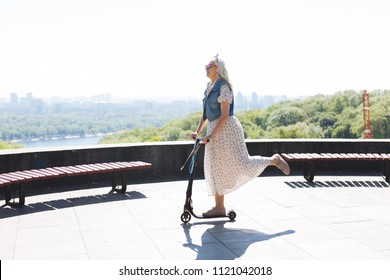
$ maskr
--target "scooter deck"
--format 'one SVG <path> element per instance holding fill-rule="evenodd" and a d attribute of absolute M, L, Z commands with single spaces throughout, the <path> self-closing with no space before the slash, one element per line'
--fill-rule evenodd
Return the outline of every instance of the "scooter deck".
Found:
<path fill-rule="evenodd" d="M 192 210 L 188 209 L 184 209 L 184 211 L 182 215 L 181 214 L 181 219 L 183 223 L 187 223 L 191 220 L 191 216 L 193 216 L 198 219 L 207 219 L 224 218 L 228 218 L 231 220 L 235 220 L 236 216 L 236 212 L 233 210 L 228 211 L 226 215 L 217 215 L 208 217 L 200 216 L 196 215 Z"/>

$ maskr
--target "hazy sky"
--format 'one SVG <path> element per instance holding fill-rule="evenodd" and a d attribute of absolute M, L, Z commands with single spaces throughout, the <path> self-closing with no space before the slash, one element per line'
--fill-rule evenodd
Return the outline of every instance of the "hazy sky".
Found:
<path fill-rule="evenodd" d="M 110 92 L 113 96 L 169 98 L 201 98 L 207 81 L 204 67 L 217 52 L 225 61 L 235 90 L 249 96 L 253 91 L 261 95 L 270 94 L 296 96 L 300 95 L 331 94 L 339 90 L 390 89 L 390 1 L 384 0 L 257 0 L 192 0 L 0 0 L 0 98 L 8 98 L 11 91 L 23 96 L 30 91 L 36 97 L 92 95 Z"/>

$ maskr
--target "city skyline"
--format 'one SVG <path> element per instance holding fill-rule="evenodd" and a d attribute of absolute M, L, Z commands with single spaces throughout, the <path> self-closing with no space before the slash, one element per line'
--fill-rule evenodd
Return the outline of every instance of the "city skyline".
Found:
<path fill-rule="evenodd" d="M 24 109 L 33 109 L 36 107 L 41 107 L 52 104 L 61 103 L 69 103 L 80 104 L 84 103 L 89 104 L 93 103 L 100 104 L 104 103 L 111 104 L 134 104 L 143 107 L 155 104 L 164 104 L 172 106 L 181 106 L 185 104 L 189 105 L 193 109 L 197 109 L 201 110 L 202 106 L 202 101 L 197 99 L 182 99 L 160 100 L 156 100 L 144 99 L 141 97 L 131 100 L 123 100 L 112 98 L 111 94 L 103 94 L 86 97 L 87 96 L 63 98 L 59 97 L 53 97 L 50 99 L 45 99 L 35 95 L 30 92 L 20 96 L 18 93 L 11 93 L 8 99 L 6 98 L 0 99 L 0 105 L 11 105 L 11 107 L 6 110 L 10 111 Z M 283 95 L 260 95 L 255 92 L 249 95 L 245 95 L 240 92 L 234 94 L 235 104 L 236 110 L 240 111 L 241 110 L 256 109 L 265 108 L 278 102 L 290 99 L 302 99 L 308 97 L 306 96 L 296 97 L 294 98 Z"/>
<path fill-rule="evenodd" d="M 269 95 L 284 95 L 295 97 L 319 94 L 330 94 L 344 90 L 359 90 L 390 89 L 390 81 L 386 75 L 390 65 L 390 39 L 387 28 L 390 24 L 387 14 L 390 4 L 383 0 L 345 0 L 311 1 L 299 0 L 251 1 L 221 1 L 135 0 L 131 1 L 81 0 L 60 1 L 54 0 L 16 0 L 0 2 L 0 33 L 2 37 L 0 48 L 0 99 L 8 98 L 12 92 L 22 95 L 29 92 L 46 99 L 56 96 L 90 96 L 109 93 L 113 97 L 133 99 L 139 97 L 150 99 L 201 99 L 207 81 L 204 66 L 217 53 L 225 60 L 233 83 L 235 93 Z"/>

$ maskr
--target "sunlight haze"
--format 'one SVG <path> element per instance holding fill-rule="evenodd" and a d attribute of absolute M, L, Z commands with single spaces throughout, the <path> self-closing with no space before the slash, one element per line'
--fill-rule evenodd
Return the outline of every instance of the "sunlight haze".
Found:
<path fill-rule="evenodd" d="M 203 0 L 192 1 L 178 0 L 69 0 L 65 1 L 51 0 L 0 0 L 0 99 L 9 98 L 11 92 L 23 96 L 30 91 L 36 97 L 48 98 L 56 96 L 67 97 L 86 96 L 109 93 L 114 97 L 128 98 L 187 99 L 201 99 L 207 82 L 204 67 L 216 53 L 226 62 L 235 93 L 240 92 L 244 94 L 302 96 L 300 95 L 331 94 L 339 90 L 390 89 L 389 71 L 390 67 L 389 2 L 384 0 L 355 1 L 341 0 L 316 1 L 292 0 L 257 1 Z"/>

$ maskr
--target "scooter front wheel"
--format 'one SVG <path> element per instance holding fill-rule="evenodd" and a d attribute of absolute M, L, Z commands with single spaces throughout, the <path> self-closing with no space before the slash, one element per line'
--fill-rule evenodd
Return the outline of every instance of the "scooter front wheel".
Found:
<path fill-rule="evenodd" d="M 181 221 L 186 224 L 187 223 L 191 220 L 191 214 L 187 212 L 184 212 L 181 216 Z"/>

